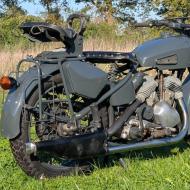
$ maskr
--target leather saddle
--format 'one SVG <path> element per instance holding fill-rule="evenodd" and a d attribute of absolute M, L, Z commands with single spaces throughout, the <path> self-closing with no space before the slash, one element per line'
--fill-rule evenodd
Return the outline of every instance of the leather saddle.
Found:
<path fill-rule="evenodd" d="M 34 41 L 47 42 L 65 42 L 67 38 L 72 39 L 74 35 L 74 31 L 73 30 L 68 28 L 66 29 L 64 29 L 60 26 L 55 25 L 44 22 L 29 22 L 22 24 L 20 27 L 21 30 L 23 30 L 23 34 L 27 36 L 31 41 L 36 42 Z"/>

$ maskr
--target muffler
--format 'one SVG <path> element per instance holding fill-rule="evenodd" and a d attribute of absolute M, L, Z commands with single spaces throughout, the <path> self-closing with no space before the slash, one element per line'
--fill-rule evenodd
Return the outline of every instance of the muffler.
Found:
<path fill-rule="evenodd" d="M 31 154 L 32 154 L 36 155 L 37 151 L 52 152 L 70 159 L 83 158 L 90 157 L 94 157 L 99 155 L 103 155 L 107 153 L 107 142 L 106 144 L 107 137 L 103 130 L 102 131 L 92 134 L 78 135 L 78 136 L 63 138 L 55 140 L 41 141 L 42 142 L 32 143 L 26 143 L 26 153 L 30 155 Z"/>

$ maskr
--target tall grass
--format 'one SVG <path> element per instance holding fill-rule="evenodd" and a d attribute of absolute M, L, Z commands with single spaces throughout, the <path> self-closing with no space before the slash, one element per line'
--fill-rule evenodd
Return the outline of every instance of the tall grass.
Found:
<path fill-rule="evenodd" d="M 88 39 L 84 44 L 84 49 L 87 50 L 95 51 L 99 50 L 110 51 L 116 51 L 127 52 L 132 50 L 136 47 L 137 43 L 138 42 L 133 41 L 125 40 L 118 42 L 117 43 L 115 39 L 99 39 L 96 38 L 92 39 Z"/>
<path fill-rule="evenodd" d="M 29 49 L 17 49 L 15 48 L 10 50 L 8 49 L 4 49 L 0 50 L 0 76 L 9 74 L 10 72 L 14 72 L 16 68 L 16 65 L 19 61 L 20 60 L 24 58 L 28 55 L 36 56 L 38 54 L 43 51 L 50 50 L 60 47 L 61 47 L 61 44 L 57 43 L 52 43 L 50 44 L 42 44 L 34 46 L 33 46 Z M 114 39 L 109 40 L 103 39 L 100 40 L 95 38 L 93 39 L 89 39 L 85 41 L 84 46 L 84 50 L 89 51 L 96 51 L 100 50 L 105 51 L 118 51 L 127 52 L 132 50 L 136 46 L 136 42 L 131 42 L 126 40 L 119 43 L 116 43 Z"/>

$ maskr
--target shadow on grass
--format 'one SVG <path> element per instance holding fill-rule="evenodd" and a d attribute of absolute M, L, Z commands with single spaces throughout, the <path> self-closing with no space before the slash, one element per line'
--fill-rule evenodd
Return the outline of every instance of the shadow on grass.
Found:
<path fill-rule="evenodd" d="M 161 158 L 165 158 L 169 157 L 182 153 L 188 148 L 190 148 L 190 144 L 186 141 L 185 140 L 180 143 L 176 145 L 168 146 L 164 147 L 160 147 L 149 149 L 140 150 L 132 151 L 126 153 L 113 155 L 102 158 L 95 161 L 95 165 L 99 168 L 111 167 L 118 163 L 120 163 L 120 159 L 138 159 L 139 161 Z"/>
<path fill-rule="evenodd" d="M 124 154 L 124 156 L 130 158 L 137 157 L 139 159 L 148 159 L 163 158 L 172 156 L 176 154 L 184 152 L 184 150 L 185 150 L 190 147 L 190 146 L 186 141 L 182 141 L 182 142 L 176 145 L 168 146 L 164 147 L 160 147 L 149 149 L 147 149 L 139 151 L 134 151 L 127 153 L 129 154 Z"/>

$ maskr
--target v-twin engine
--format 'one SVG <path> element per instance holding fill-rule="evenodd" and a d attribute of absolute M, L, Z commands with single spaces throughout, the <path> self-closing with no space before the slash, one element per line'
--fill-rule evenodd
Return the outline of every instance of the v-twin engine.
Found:
<path fill-rule="evenodd" d="M 147 75 L 144 78 L 145 81 L 137 93 L 137 99 L 145 103 L 137 109 L 136 114 L 129 119 L 125 124 L 121 133 L 121 138 L 128 140 L 138 140 L 149 138 L 161 138 L 166 136 L 170 136 L 176 133 L 181 124 L 181 120 L 177 107 L 176 100 L 182 98 L 183 94 L 182 93 L 182 82 L 177 78 L 173 76 L 167 76 L 163 81 L 163 87 L 162 91 L 164 92 L 164 99 L 160 98 L 159 82 L 152 77 Z"/>

